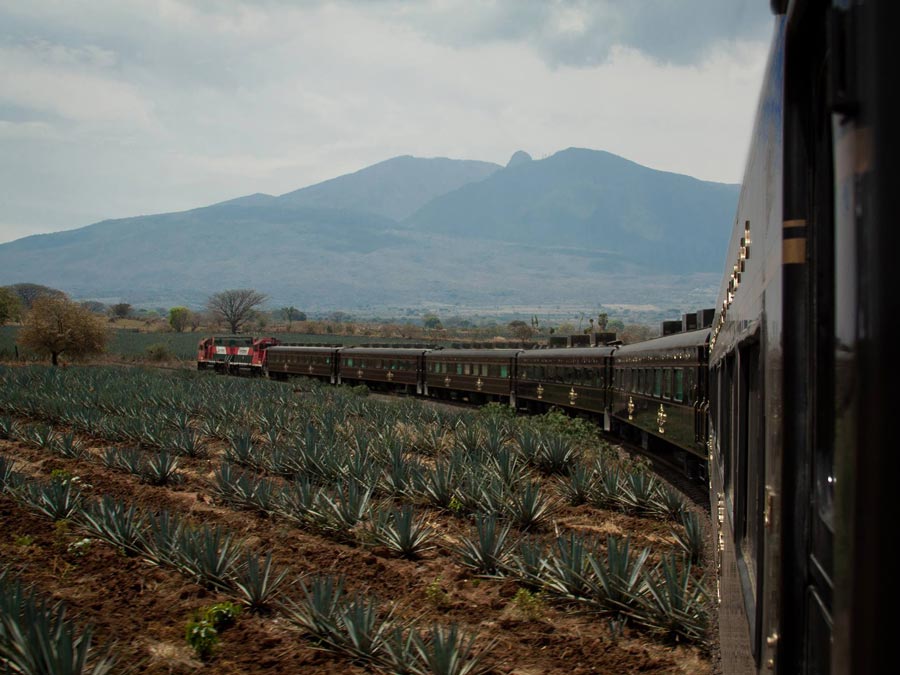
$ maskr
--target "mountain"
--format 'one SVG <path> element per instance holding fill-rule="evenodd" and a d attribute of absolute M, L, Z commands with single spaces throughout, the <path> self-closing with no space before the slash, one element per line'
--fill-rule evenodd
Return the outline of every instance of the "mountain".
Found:
<path fill-rule="evenodd" d="M 518 151 L 505 167 L 483 162 L 398 157 L 328 181 L 279 196 L 255 194 L 188 211 L 109 220 L 75 230 L 29 237 L 0 246 L 0 285 L 30 280 L 64 289 L 77 298 L 123 299 L 134 304 L 201 304 L 210 293 L 227 288 L 253 287 L 270 295 L 274 305 L 290 303 L 305 309 L 353 308 L 367 305 L 412 307 L 429 303 L 522 305 L 528 303 L 664 303 L 666 307 L 707 305 L 713 300 L 737 200 L 738 186 L 704 182 L 685 176 L 652 170 L 603 151 L 568 149 L 540 161 Z"/>
<path fill-rule="evenodd" d="M 398 220 L 404 219 L 435 197 L 457 189 L 469 183 L 484 179 L 500 169 L 499 165 L 487 162 L 441 158 L 424 159 L 407 156 L 400 156 L 365 168 L 359 171 L 285 194 L 278 198 L 279 203 L 320 208 L 338 208 L 370 213 Z"/>
<path fill-rule="evenodd" d="M 670 273 L 719 272 L 728 234 L 725 226 L 733 219 L 740 186 L 701 181 L 687 176 L 654 170 L 606 152 L 570 148 L 535 162 L 524 153 L 516 153 L 505 169 L 432 200 L 407 219 L 406 225 L 418 232 L 460 237 L 516 242 L 533 246 L 590 249 L 609 262 L 623 261 Z"/>

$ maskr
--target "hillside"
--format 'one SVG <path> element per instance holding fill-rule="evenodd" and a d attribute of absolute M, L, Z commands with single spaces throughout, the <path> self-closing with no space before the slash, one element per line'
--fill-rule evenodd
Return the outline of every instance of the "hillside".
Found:
<path fill-rule="evenodd" d="M 703 182 L 686 176 L 656 171 L 604 152 L 570 149 L 539 161 L 519 152 L 506 168 L 482 162 L 402 157 L 281 196 L 251 195 L 194 210 L 105 221 L 72 231 L 29 237 L 0 246 L 0 284 L 32 281 L 63 288 L 79 298 L 125 298 L 132 303 L 200 304 L 209 293 L 226 288 L 253 286 L 271 295 L 273 303 L 290 303 L 308 308 L 350 308 L 368 305 L 475 304 L 521 304 L 530 302 L 661 303 L 670 307 L 708 304 L 713 297 L 737 199 L 737 186 Z"/>
<path fill-rule="evenodd" d="M 597 269 L 624 261 L 675 274 L 721 271 L 721 255 L 727 242 L 727 225 L 733 218 L 739 186 L 699 181 L 688 176 L 653 170 L 609 153 L 571 148 L 539 161 L 511 161 L 508 167 L 477 183 L 471 183 L 433 200 L 405 221 L 417 232 L 522 243 L 542 247 L 576 247 L 597 258 Z"/>

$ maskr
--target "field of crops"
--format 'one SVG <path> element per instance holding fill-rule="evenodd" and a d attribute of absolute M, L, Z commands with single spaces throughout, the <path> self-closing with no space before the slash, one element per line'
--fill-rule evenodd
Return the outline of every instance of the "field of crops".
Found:
<path fill-rule="evenodd" d="M 600 442 L 585 426 L 551 418 L 514 418 L 498 407 L 475 413 L 444 409 L 413 400 L 380 402 L 352 390 L 295 381 L 286 384 L 177 371 L 101 368 L 0 367 L 0 640 L 0 669 L 10 665 L 12 672 L 105 673 L 131 668 L 140 673 L 357 673 L 374 671 L 389 673 L 709 673 L 710 600 L 702 579 L 706 550 L 701 519 L 681 495 Z"/>
<path fill-rule="evenodd" d="M 149 358 L 156 360 L 174 359 L 188 361 L 196 360 L 198 341 L 207 335 L 198 333 L 152 332 L 143 332 L 127 329 L 110 329 L 110 339 L 107 352 L 111 357 L 126 360 L 141 360 Z M 377 338 L 362 336 L 350 336 L 318 335 L 295 333 L 280 333 L 276 335 L 281 342 L 288 343 L 315 344 L 330 344 L 338 342 L 347 345 L 354 345 L 378 342 Z M 15 355 L 15 341 L 18 328 L 14 326 L 1 326 L 0 331 L 0 360 L 13 360 Z M 29 352 L 19 349 L 20 357 L 32 358 Z M 391 343 L 402 343 L 407 341 L 402 339 L 391 339 Z M 258 335 L 264 335 L 266 331 L 261 331 Z"/>

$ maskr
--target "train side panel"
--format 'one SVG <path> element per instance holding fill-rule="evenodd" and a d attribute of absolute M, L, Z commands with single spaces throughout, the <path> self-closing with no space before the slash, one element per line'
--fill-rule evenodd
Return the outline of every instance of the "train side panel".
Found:
<path fill-rule="evenodd" d="M 709 375 L 709 435 L 710 497 L 717 548 L 720 605 L 719 618 L 723 672 L 728 673 L 767 672 L 770 660 L 774 668 L 781 615 L 781 580 L 782 522 L 779 508 L 782 497 L 783 338 L 782 275 L 783 222 L 782 207 L 783 104 L 785 21 L 779 16 L 759 104 L 737 212 L 725 263 L 725 275 L 719 292 L 710 342 Z"/>

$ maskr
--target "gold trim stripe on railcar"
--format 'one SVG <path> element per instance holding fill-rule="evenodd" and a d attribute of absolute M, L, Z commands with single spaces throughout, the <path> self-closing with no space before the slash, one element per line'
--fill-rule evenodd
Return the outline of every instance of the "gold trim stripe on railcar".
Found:
<path fill-rule="evenodd" d="M 785 232 L 785 238 L 783 239 L 782 264 L 806 264 L 806 236 L 797 236 L 795 228 L 805 228 L 807 224 L 806 219 L 792 219 L 784 221 L 783 227 L 790 232 Z"/>

